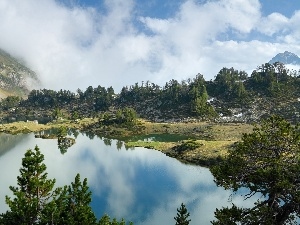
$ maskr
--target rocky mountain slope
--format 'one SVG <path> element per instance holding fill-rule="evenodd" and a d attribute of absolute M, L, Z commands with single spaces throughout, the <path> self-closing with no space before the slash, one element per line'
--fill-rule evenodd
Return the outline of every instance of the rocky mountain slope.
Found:
<path fill-rule="evenodd" d="M 32 89 L 38 87 L 40 83 L 36 74 L 31 70 L 25 66 L 19 61 L 4 51 L 0 49 L 0 99 L 9 95 L 26 96 Z"/>
<path fill-rule="evenodd" d="M 276 62 L 280 62 L 284 64 L 299 65 L 300 65 L 300 59 L 296 54 L 286 51 L 284 53 L 280 53 L 273 57 L 269 62 L 271 64 L 275 63 Z"/>

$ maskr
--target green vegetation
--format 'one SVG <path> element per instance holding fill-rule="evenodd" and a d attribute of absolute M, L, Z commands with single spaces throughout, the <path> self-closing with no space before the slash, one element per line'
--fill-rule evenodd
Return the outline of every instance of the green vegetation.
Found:
<path fill-rule="evenodd" d="M 99 119 L 86 118 L 75 122 L 68 120 L 58 120 L 46 125 L 29 122 L 17 122 L 0 125 L 0 131 L 13 134 L 23 132 L 35 132 L 37 138 L 57 138 L 59 148 L 64 155 L 67 149 L 75 143 L 75 139 L 63 136 L 58 137 L 61 130 L 65 134 L 71 130 L 75 137 L 79 134 L 76 131 L 85 132 L 90 137 L 98 136 L 100 137 L 113 138 L 125 141 L 126 148 L 140 147 L 144 147 L 161 151 L 184 162 L 190 163 L 203 166 L 210 166 L 218 162 L 226 156 L 228 149 L 234 142 L 240 140 L 243 133 L 250 133 L 254 126 L 247 124 L 213 124 L 205 122 L 181 123 L 174 123 L 170 124 L 164 123 L 153 123 L 141 120 L 136 120 L 136 125 L 128 128 L 123 125 L 113 124 L 109 126 L 102 126 Z M 198 146 L 194 149 L 187 149 L 178 154 L 177 148 L 184 143 L 177 140 L 159 141 L 133 141 L 135 138 L 131 136 L 137 134 L 155 136 L 166 138 L 179 135 L 181 141 L 190 138 L 195 139 Z M 49 129 L 57 131 L 49 135 L 44 133 L 43 130 L 49 130 Z"/>
<path fill-rule="evenodd" d="M 197 152 L 204 152 L 205 148 L 211 149 L 215 148 L 220 156 L 220 148 L 224 151 L 222 160 L 210 168 L 217 185 L 236 192 L 242 188 L 250 192 L 244 194 L 245 200 L 254 196 L 262 195 L 252 208 L 245 208 L 234 205 L 226 208 L 216 209 L 214 224 L 292 224 L 299 216 L 300 198 L 299 186 L 300 158 L 300 130 L 298 125 L 294 126 L 279 116 L 273 116 L 254 128 L 252 133 L 245 133 L 240 141 L 220 141 L 188 140 L 180 142 L 175 145 L 172 142 L 169 146 L 173 145 L 173 150 L 178 154 L 187 157 Z M 91 197 L 86 178 L 82 182 L 78 173 L 71 185 L 55 188 L 55 179 L 47 179 L 46 165 L 43 163 L 44 157 L 37 146 L 32 150 L 28 150 L 23 158 L 17 187 L 9 187 L 15 197 L 6 197 L 6 202 L 9 207 L 8 211 L 0 215 L 0 224 L 99 224 L 103 225 L 126 224 L 124 218 L 119 222 L 115 219 L 111 220 L 109 216 L 105 214 L 98 222 L 90 206 Z M 177 210 L 176 224 L 189 224 L 189 213 L 183 203 Z M 59 130 L 64 131 L 65 127 Z"/>
<path fill-rule="evenodd" d="M 165 143 L 140 141 L 126 143 L 126 147 L 139 146 L 161 150 L 169 155 L 185 162 L 209 166 L 217 185 L 237 192 L 241 187 L 250 191 L 245 196 L 245 200 L 258 193 L 262 195 L 253 208 L 229 207 L 215 210 L 216 220 L 211 224 L 292 224 L 299 215 L 300 201 L 299 183 L 300 161 L 300 144 L 299 125 L 293 126 L 299 122 L 300 110 L 299 96 L 300 92 L 300 73 L 288 70 L 283 64 L 277 62 L 273 64 L 267 63 L 257 67 L 251 74 L 231 68 L 222 68 L 213 80 L 205 81 L 202 74 L 197 74 L 195 78 L 179 82 L 173 79 L 161 87 L 149 81 L 123 87 L 119 94 L 115 94 L 112 87 L 107 88 L 99 86 L 95 88 L 90 86 L 84 91 L 78 89 L 76 93 L 66 90 L 57 91 L 45 89 L 31 91 L 25 99 L 14 96 L 8 96 L 0 101 L 0 115 L 1 121 L 0 132 L 13 133 L 37 132 L 51 128 L 57 128 L 58 145 L 63 155 L 75 140 L 66 137 L 69 128 L 85 131 L 92 137 L 99 135 L 107 137 L 122 137 L 137 134 L 181 134 L 194 138 L 186 141 Z M 124 220 L 118 221 L 105 214 L 98 222 L 90 207 L 91 195 L 85 178 L 82 182 L 78 173 L 71 185 L 54 189 L 55 179 L 48 179 L 43 156 L 37 146 L 36 149 L 27 151 L 23 160 L 17 187 L 9 187 L 15 197 L 5 197 L 10 210 L 0 216 L 0 224 L 99 224 L 106 225 L 125 224 Z M 221 117 L 234 117 L 238 112 L 247 116 L 242 121 L 247 123 L 258 122 L 272 114 L 280 115 L 265 120 L 251 132 L 252 124 L 240 124 L 218 123 Z M 176 224 L 189 224 L 189 214 L 183 203 L 175 216 Z M 8 86 L 6 91 L 15 84 L 4 72 L 0 77 Z M 23 95 L 28 91 L 21 87 L 14 91 Z M 33 78 L 36 74 L 27 71 Z M 35 119 L 46 124 L 37 124 Z M 0 69 L 7 68 L 1 64 Z M 110 139 L 104 139 L 108 144 Z"/>
<path fill-rule="evenodd" d="M 138 141 L 134 142 L 128 141 L 130 142 L 125 142 L 125 146 L 128 148 L 138 147 L 142 147 L 146 148 L 159 150 L 164 152 L 165 151 L 166 151 L 175 145 L 174 143 L 170 142 L 165 142 L 147 141 Z"/>
<path fill-rule="evenodd" d="M 187 218 L 191 215 L 190 214 L 183 203 L 182 203 L 180 208 L 177 209 L 177 216 L 175 217 L 174 218 L 176 222 L 176 224 L 174 225 L 189 225 L 189 223 L 191 220 Z"/>
<path fill-rule="evenodd" d="M 104 125 L 108 126 L 109 125 L 113 125 L 123 127 L 130 129 L 137 125 L 137 115 L 135 110 L 131 108 L 125 107 L 126 108 L 117 110 L 115 114 L 104 113 L 100 119 L 99 123 L 101 124 L 99 125 Z"/>
<path fill-rule="evenodd" d="M 17 107 L 22 99 L 18 96 L 9 96 L 7 97 L 1 101 L 1 108 L 4 108 L 2 109 L 7 110 L 11 108 Z"/>
<path fill-rule="evenodd" d="M 47 218 L 51 218 L 49 212 L 54 211 L 54 204 L 48 201 L 53 195 L 54 199 L 58 190 L 56 190 L 52 193 L 53 188 L 55 183 L 55 179 L 47 179 L 46 166 L 47 165 L 43 164 L 44 157 L 41 153 L 37 145 L 34 150 L 28 150 L 25 154 L 25 156 L 22 161 L 22 167 L 20 170 L 20 176 L 17 177 L 18 183 L 18 187 L 10 187 L 10 190 L 14 193 L 15 198 L 11 198 L 6 196 L 6 202 L 11 210 L 0 216 L 2 224 L 37 224 L 41 221 L 45 221 Z"/>
<path fill-rule="evenodd" d="M 222 163 L 211 168 L 211 171 L 214 176 L 217 185 L 236 192 L 241 188 L 245 188 L 250 192 L 245 195 L 245 199 L 250 198 L 256 194 L 262 195 L 262 198 L 258 199 L 253 208 L 239 208 L 233 204 L 231 208 L 218 209 L 215 213 L 217 220 L 212 224 L 271 224 L 275 225 L 296 223 L 295 219 L 300 216 L 299 210 L 300 204 L 300 193 L 299 189 L 300 181 L 300 134 L 299 126 L 293 126 L 281 117 L 274 116 L 262 122 L 261 126 L 255 128 L 251 134 L 244 134 L 242 140 L 235 144 L 227 157 Z"/>
<path fill-rule="evenodd" d="M 130 86 L 123 87 L 120 93 L 116 94 L 112 87 L 106 88 L 101 86 L 95 87 L 89 86 L 85 91 L 78 89 L 76 93 L 66 90 L 57 91 L 45 89 L 31 91 L 26 99 L 10 96 L 0 101 L 0 116 L 3 122 L 31 120 L 38 120 L 45 123 L 56 120 L 70 120 L 74 122 L 84 118 L 98 118 L 102 120 L 101 125 L 117 124 L 128 128 L 134 122 L 133 118 L 137 117 L 152 121 L 224 121 L 218 119 L 225 116 L 230 117 L 243 113 L 244 118 L 239 121 L 248 122 L 259 121 L 267 115 L 276 114 L 295 122 L 299 121 L 300 104 L 297 99 L 300 93 L 299 72 L 289 71 L 282 63 L 266 64 L 260 66 L 249 75 L 245 72 L 236 70 L 232 68 L 222 68 L 213 80 L 206 81 L 200 73 L 194 78 L 179 82 L 173 79 L 168 82 L 162 87 L 148 81 L 141 84 L 136 83 Z"/>
<path fill-rule="evenodd" d="M 175 152 L 176 151 L 179 153 L 181 153 L 188 150 L 194 150 L 198 148 L 204 144 L 198 142 L 195 140 L 186 140 L 188 141 L 183 141 L 179 146 L 178 144 L 175 148 Z"/>
<path fill-rule="evenodd" d="M 18 224 L 23 225 L 32 225 L 55 224 L 60 225 L 71 224 L 94 225 L 126 225 L 124 218 L 119 222 L 115 219 L 112 220 L 105 214 L 98 222 L 90 206 L 91 200 L 91 193 L 87 184 L 87 179 L 85 178 L 82 182 L 79 174 L 76 175 L 75 180 L 71 185 L 60 187 L 54 189 L 55 179 L 47 179 L 46 165 L 43 163 L 44 157 L 37 146 L 33 150 L 29 149 L 22 160 L 22 166 L 20 170 L 20 176 L 17 177 L 18 185 L 17 187 L 10 186 L 10 189 L 13 193 L 14 197 L 13 198 L 6 196 L 6 202 L 10 208 L 7 212 L 0 215 L 0 224 L 7 225 L 14 225 Z"/>

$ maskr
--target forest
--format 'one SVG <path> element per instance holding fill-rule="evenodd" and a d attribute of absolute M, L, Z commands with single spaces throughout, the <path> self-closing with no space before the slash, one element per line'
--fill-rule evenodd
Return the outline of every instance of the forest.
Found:
<path fill-rule="evenodd" d="M 96 117 L 106 112 L 115 115 L 118 109 L 129 108 L 134 109 L 139 117 L 154 121 L 181 120 L 185 118 L 195 118 L 199 120 L 217 120 L 221 117 L 234 115 L 234 108 L 245 114 L 252 114 L 255 107 L 260 111 L 265 110 L 265 114 L 261 114 L 256 118 L 243 120 L 247 122 L 263 119 L 265 115 L 275 114 L 279 115 L 294 122 L 298 122 L 299 116 L 298 107 L 298 97 L 300 93 L 300 76 L 299 71 L 290 71 L 281 62 L 272 64 L 266 63 L 260 66 L 249 75 L 244 71 L 239 71 L 232 68 L 222 68 L 213 80 L 206 81 L 202 74 L 197 74 L 194 78 L 181 81 L 172 79 L 162 87 L 149 81 L 123 87 L 119 93 L 115 93 L 113 87 L 104 88 L 100 85 L 96 87 L 88 86 L 85 91 L 78 89 L 76 93 L 62 89 L 58 91 L 46 89 L 32 90 L 26 99 L 14 96 L 10 96 L 0 101 L 2 121 L 34 119 L 49 121 L 62 117 L 73 119 L 89 117 Z"/>

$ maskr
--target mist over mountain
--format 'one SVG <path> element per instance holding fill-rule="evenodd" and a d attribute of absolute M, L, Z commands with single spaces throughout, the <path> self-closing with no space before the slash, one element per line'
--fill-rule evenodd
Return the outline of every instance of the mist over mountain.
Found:
<path fill-rule="evenodd" d="M 6 52 L 0 49 L 0 99 L 9 95 L 15 95 L 23 97 L 27 95 L 32 89 L 39 87 L 40 82 L 35 72 L 25 66 L 21 61 L 16 59 Z"/>
<path fill-rule="evenodd" d="M 269 63 L 272 64 L 276 62 L 280 62 L 286 65 L 290 64 L 291 65 L 299 65 L 300 67 L 300 58 L 295 54 L 291 52 L 287 51 L 283 52 L 285 53 L 279 53 L 270 60 Z"/>

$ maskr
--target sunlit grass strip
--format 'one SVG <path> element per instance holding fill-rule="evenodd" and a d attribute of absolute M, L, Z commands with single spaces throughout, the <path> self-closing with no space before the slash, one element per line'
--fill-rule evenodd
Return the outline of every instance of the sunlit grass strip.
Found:
<path fill-rule="evenodd" d="M 125 146 L 129 148 L 138 147 L 142 147 L 146 148 L 153 149 L 161 151 L 165 151 L 175 146 L 176 144 L 177 143 L 169 142 L 158 142 L 152 141 L 154 142 L 144 141 L 137 141 L 135 142 L 127 142 L 126 141 Z"/>
<path fill-rule="evenodd" d="M 201 146 L 193 150 L 188 150 L 188 149 L 182 154 L 189 155 L 197 155 L 206 158 L 224 157 L 227 155 L 229 147 L 235 142 L 233 141 L 213 141 L 197 140 L 196 142 L 200 143 L 202 145 Z M 127 142 L 126 141 L 125 146 L 129 148 L 136 147 L 142 147 L 159 150 L 164 152 L 169 150 L 173 147 L 179 144 L 174 142 L 169 142 L 141 141 L 137 141 L 135 142 Z"/>

